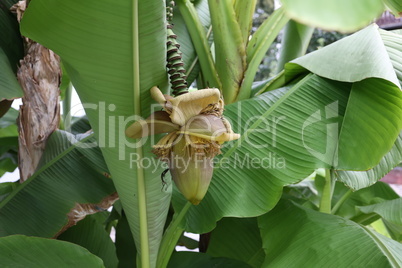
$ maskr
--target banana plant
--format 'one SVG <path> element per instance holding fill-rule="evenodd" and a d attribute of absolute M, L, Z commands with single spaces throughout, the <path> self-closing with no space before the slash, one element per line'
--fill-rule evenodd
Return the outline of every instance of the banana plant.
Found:
<path fill-rule="evenodd" d="M 21 22 L 20 33 L 54 51 L 62 59 L 65 75 L 77 90 L 88 117 L 79 119 L 68 129 L 54 132 L 47 142 L 46 150 L 36 172 L 24 183 L 0 184 L 0 248 L 0 258 L 8 265 L 74 265 L 79 259 L 88 266 L 123 267 L 251 267 L 326 266 L 402 266 L 402 221 L 400 215 L 401 198 L 387 185 L 377 181 L 402 161 L 402 36 L 368 24 L 387 7 L 395 13 L 402 12 L 399 2 L 394 0 L 348 1 L 282 1 L 282 7 L 275 10 L 255 32 L 251 33 L 252 19 L 258 1 L 204 0 L 175 0 L 177 6 L 157 0 L 92 1 L 31 0 Z M 269 47 L 284 27 L 285 31 L 277 76 L 256 86 L 254 77 Z M 7 82 L 2 90 L 7 98 L 19 97 L 12 61 L 16 57 L 5 42 L 0 42 L 1 78 Z M 314 27 L 354 33 L 338 42 L 303 56 Z M 201 234 L 199 252 L 176 252 L 177 244 L 193 247 L 194 242 L 183 236 L 183 231 Z M 191 163 L 185 170 L 171 161 L 177 157 Z M 50 259 L 43 254 L 43 247 L 50 247 L 59 258 Z M 108 237 L 112 229 L 116 230 L 115 242 Z M 13 25 L 13 41 L 19 42 Z M 0 2 L 9 8 L 12 1 Z M 113 204 L 112 212 L 104 211 Z"/>

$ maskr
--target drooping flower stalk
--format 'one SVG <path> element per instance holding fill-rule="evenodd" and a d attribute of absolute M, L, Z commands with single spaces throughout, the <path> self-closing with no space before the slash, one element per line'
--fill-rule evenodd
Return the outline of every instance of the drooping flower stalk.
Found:
<path fill-rule="evenodd" d="M 177 35 L 174 34 L 173 30 L 173 25 L 171 23 L 173 16 L 173 8 L 175 4 L 175 1 L 170 1 L 166 7 L 167 27 L 167 63 L 166 67 L 167 67 L 171 85 L 173 95 L 176 96 L 183 94 L 188 93 L 188 87 L 185 74 L 186 72 L 182 58 L 182 54 L 180 51 L 180 45 L 177 41 Z"/>

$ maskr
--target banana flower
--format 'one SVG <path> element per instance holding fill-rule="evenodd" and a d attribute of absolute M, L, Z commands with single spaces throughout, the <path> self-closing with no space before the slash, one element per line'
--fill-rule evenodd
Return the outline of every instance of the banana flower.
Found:
<path fill-rule="evenodd" d="M 221 153 L 220 149 L 222 144 L 227 141 L 238 139 L 240 135 L 233 132 L 230 124 L 227 120 L 223 118 L 223 111 L 224 103 L 220 96 L 220 91 L 215 88 L 211 88 L 194 91 L 174 97 L 168 95 L 164 95 L 157 87 L 151 88 L 151 96 L 160 104 L 164 107 L 164 111 L 157 111 L 150 115 L 147 119 L 137 121 L 126 129 L 126 135 L 131 138 L 137 139 L 145 136 L 163 133 L 168 133 L 157 144 L 153 146 L 153 151 L 159 159 L 167 162 L 172 178 L 179 190 L 187 200 L 196 205 L 200 203 L 207 191 L 213 174 L 213 158 L 217 155 Z"/>

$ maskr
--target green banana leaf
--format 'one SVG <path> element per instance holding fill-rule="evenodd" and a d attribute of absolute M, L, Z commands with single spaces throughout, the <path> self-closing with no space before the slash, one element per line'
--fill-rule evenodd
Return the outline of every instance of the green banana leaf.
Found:
<path fill-rule="evenodd" d="M 354 192 L 343 183 L 338 181 L 336 181 L 333 192 L 332 199 L 332 214 L 353 220 L 364 219 L 363 214 L 358 208 L 380 203 L 390 200 L 398 199 L 399 195 L 386 183 L 379 181 L 372 185 Z M 318 174 L 313 173 L 313 175 L 299 183 L 290 185 L 284 188 L 284 197 L 297 203 L 304 207 L 313 209 L 318 211 L 322 190 L 325 184 L 325 178 Z M 370 220 L 366 225 L 376 219 L 370 219 Z"/>
<path fill-rule="evenodd" d="M 338 180 L 343 182 L 347 185 L 354 190 L 358 190 L 368 186 L 375 183 L 384 176 L 395 167 L 402 161 L 402 132 L 400 133 L 394 145 L 388 153 L 383 157 L 378 165 L 373 168 L 366 171 L 340 171 L 336 172 L 336 176 Z"/>
<path fill-rule="evenodd" d="M 8 110 L 8 112 L 1 118 L 0 119 L 0 145 L 2 145 L 2 150 L 6 147 L 13 147 L 17 148 L 18 144 L 18 131 L 17 120 L 19 113 L 18 111 L 12 108 Z"/>
<path fill-rule="evenodd" d="M 135 148 L 134 140 L 127 140 L 124 132 L 126 127 L 136 119 L 132 115 L 148 117 L 151 112 L 151 97 L 148 90 L 153 86 L 157 85 L 166 92 L 167 77 L 165 68 L 166 48 L 165 2 L 155 0 L 115 1 L 109 0 L 100 2 L 95 0 L 85 1 L 37 0 L 31 2 L 21 23 L 21 30 L 23 34 L 51 49 L 61 57 L 71 80 L 86 108 L 86 112 L 110 171 L 124 208 L 139 252 L 143 256 L 142 262 L 146 265 L 154 266 L 171 195 L 171 190 L 161 191 L 160 173 L 164 170 L 152 161 L 154 157 L 151 152 L 150 142 L 146 142 L 142 147 Z M 148 168 L 144 168 L 142 158 L 152 163 Z"/>
<path fill-rule="evenodd" d="M 352 105 L 348 105 L 347 111 L 350 116 L 345 119 L 339 138 L 339 163 L 334 165 L 335 169 L 342 170 L 366 170 L 378 164 L 378 156 L 383 155 L 390 150 L 402 128 L 401 121 L 402 116 L 398 109 L 402 108 L 401 97 L 401 88 L 397 75 L 401 68 L 398 63 L 402 60 L 402 53 L 391 53 L 395 44 L 402 40 L 401 36 L 391 33 L 385 34 L 374 24 L 350 36 L 319 50 L 297 59 L 286 65 L 288 79 L 304 69 L 326 78 L 346 82 L 353 82 L 353 86 L 350 101 Z M 372 101 L 381 102 L 386 106 L 396 106 L 394 112 L 385 118 L 381 115 L 371 115 L 379 121 L 366 122 L 359 120 L 349 120 L 349 118 L 359 116 L 362 112 L 366 113 L 375 105 Z M 367 139 L 361 139 L 350 145 L 349 141 L 354 137 L 359 136 L 363 137 L 372 133 L 365 130 L 368 124 L 377 131 L 382 131 L 388 133 L 393 132 L 394 138 L 378 140 L 370 146 L 363 146 Z M 355 159 L 365 154 L 376 155 L 368 166 L 359 166 Z M 351 145 L 355 148 L 355 154 L 349 152 Z M 386 91 L 390 91 L 395 97 L 390 97 Z M 380 113 L 386 111 L 381 108 Z M 381 78 L 374 80 L 368 78 Z M 380 120 L 381 117 L 387 120 Z M 374 96 L 380 94 L 382 96 Z"/>
<path fill-rule="evenodd" d="M 216 166 L 213 180 L 205 198 L 199 206 L 190 208 L 187 219 L 187 231 L 202 233 L 211 230 L 214 226 L 214 222 L 224 216 L 250 217 L 258 215 L 272 208 L 280 198 L 281 190 L 284 185 L 295 183 L 307 177 L 318 168 L 331 168 L 333 162 L 334 150 L 338 141 L 337 136 L 340 127 L 344 127 L 345 122 L 348 118 L 345 113 L 350 101 L 351 84 L 329 80 L 313 75 L 309 75 L 290 88 L 283 88 L 266 93 L 255 98 L 227 106 L 226 111 L 226 117 L 232 120 L 233 129 L 237 132 L 242 134 L 242 138 L 238 141 L 230 143 L 222 150 L 222 156 Z M 316 120 L 314 124 L 306 125 L 310 117 L 320 111 L 326 107 L 326 113 L 330 120 Z M 362 154 L 358 159 L 357 167 L 364 165 L 369 168 L 373 154 L 367 155 Z M 365 146 L 374 143 L 376 139 L 392 139 L 392 133 L 389 138 L 368 135 Z M 369 123 L 364 127 L 369 133 L 372 114 L 367 112 L 363 118 Z M 174 201 L 176 209 L 183 205 L 183 200 L 175 196 Z M 357 136 L 349 141 L 364 140 L 361 136 Z M 327 124 L 337 127 L 327 130 Z M 381 159 L 382 155 L 377 155 L 377 162 Z M 388 110 L 384 106 L 378 109 Z"/>
<path fill-rule="evenodd" d="M 252 27 L 254 14 L 256 9 L 257 1 L 258 0 L 252 0 L 250 1 L 235 1 L 233 5 L 234 5 L 234 9 L 236 14 L 236 19 L 238 22 L 244 44 L 247 45 L 249 40 L 251 29 Z"/>
<path fill-rule="evenodd" d="M 28 267 L 32 268 L 53 267 L 105 267 L 101 259 L 94 255 L 84 248 L 74 244 L 67 242 L 50 239 L 35 237 L 31 237 L 20 235 L 14 235 L 0 238 L 0 248 L 2 249 L 0 252 L 1 265 L 4 267 Z"/>
<path fill-rule="evenodd" d="M 13 172 L 16 168 L 18 164 L 17 154 L 16 150 L 10 149 L 4 153 L 0 155 L 0 176 L 2 176 L 7 172 Z"/>
<path fill-rule="evenodd" d="M 168 268 L 185 268 L 189 267 L 198 268 L 212 267 L 229 268 L 250 268 L 251 266 L 237 260 L 230 259 L 226 258 L 215 258 L 203 253 L 187 252 L 178 252 L 173 254 L 168 266 Z"/>
<path fill-rule="evenodd" d="M 328 0 L 324 1 L 316 0 L 308 0 L 304 1 L 292 0 L 282 0 L 283 7 L 284 7 L 288 16 L 297 21 L 312 26 L 322 28 L 328 30 L 334 30 L 344 32 L 350 32 L 355 31 L 367 25 L 380 15 L 385 10 L 383 0 L 357 0 L 353 1 L 345 0 Z"/>
<path fill-rule="evenodd" d="M 232 103 L 236 100 L 237 96 L 240 92 L 240 87 L 246 68 L 246 48 L 239 23 L 236 19 L 236 14 L 234 8 L 233 1 L 229 0 L 208 0 L 208 2 L 210 9 L 211 20 L 214 33 L 215 63 L 217 73 L 221 81 L 222 85 L 221 91 L 226 103 Z M 251 91 L 251 87 L 247 89 Z"/>
<path fill-rule="evenodd" d="M 357 209 L 362 212 L 366 214 L 374 213 L 380 216 L 384 219 L 391 223 L 398 225 L 402 227 L 402 198 L 400 198 L 396 199 L 390 200 L 375 204 L 367 206 L 358 206 Z"/>
<path fill-rule="evenodd" d="M 199 248 L 199 244 L 200 244 L 198 240 L 193 239 L 184 235 L 184 232 L 179 239 L 177 245 L 180 246 L 186 247 L 187 249 L 191 249 L 193 250 Z"/>
<path fill-rule="evenodd" d="M 380 220 L 382 221 L 385 231 L 391 238 L 397 241 L 402 242 L 402 226 L 398 224 L 391 223 L 384 219 Z"/>
<path fill-rule="evenodd" d="M 6 182 L 4 183 L 0 183 L 0 202 L 6 198 L 10 193 L 16 189 L 19 184 L 20 183 L 14 182 Z"/>
<path fill-rule="evenodd" d="M 0 204 L 0 236 L 4 236 L 16 234 L 21 234 L 44 237 L 53 237 L 66 227 L 68 223 L 68 213 L 77 203 L 84 204 L 98 204 L 115 192 L 112 180 L 105 175 L 108 171 L 99 148 L 79 148 L 92 145 L 95 141 L 92 135 L 74 136 L 64 131 L 56 131 L 50 137 L 37 171 L 26 181 L 9 194 Z"/>
<path fill-rule="evenodd" d="M 17 123 L 18 111 L 12 108 L 7 111 L 7 113 L 0 118 L 0 176 L 3 176 L 7 172 L 13 172 L 18 165 L 18 130 Z"/>
<path fill-rule="evenodd" d="M 371 77 L 381 78 L 389 81 L 398 86 L 398 80 L 396 74 L 398 68 L 394 68 L 394 64 L 400 62 L 401 53 L 397 53 L 391 57 L 387 50 L 400 40 L 401 36 L 391 33 L 384 34 L 377 25 L 373 24 L 357 32 L 323 48 L 308 54 L 293 61 L 285 66 L 287 79 L 304 70 L 307 70 L 323 77 L 339 81 L 350 82 L 358 82 Z M 396 41 L 385 41 L 385 36 L 392 36 Z"/>
<path fill-rule="evenodd" d="M 115 243 L 116 247 L 116 252 L 118 259 L 119 263 L 118 268 L 132 267 L 136 267 L 136 253 L 135 255 L 136 250 L 135 243 L 132 235 L 130 229 L 127 219 L 124 212 L 119 219 L 116 228 L 116 239 Z"/>
<path fill-rule="evenodd" d="M 74 123 L 72 123 L 70 131 L 71 133 L 76 135 L 80 133 L 86 133 L 86 132 L 91 130 L 91 127 L 88 120 L 87 116 L 81 116 L 83 117 L 73 118 L 72 121 Z"/>
<path fill-rule="evenodd" d="M 247 46 L 247 69 L 244 75 L 244 80 L 242 81 L 241 88 L 239 93 L 238 100 L 246 99 L 250 97 L 250 94 L 252 89 L 252 85 L 255 76 L 262 61 L 266 55 L 269 48 L 282 28 L 284 27 L 289 20 L 289 18 L 284 14 L 284 10 L 281 8 L 273 12 L 262 24 L 252 36 L 250 41 Z"/>
<path fill-rule="evenodd" d="M 402 57 L 402 32 L 398 33 L 391 32 L 380 29 L 379 28 L 379 32 L 384 43 L 386 49 L 388 53 L 388 55 L 393 66 L 401 87 L 402 87 L 402 65 L 400 61 Z"/>
<path fill-rule="evenodd" d="M 386 230 L 393 239 L 400 242 L 402 241 L 402 198 L 397 198 L 395 199 L 389 200 L 374 204 L 370 205 L 362 206 L 357 206 L 356 209 L 361 213 L 363 213 L 360 218 L 364 218 L 375 219 L 381 217 Z"/>
<path fill-rule="evenodd" d="M 338 170 L 362 171 L 375 167 L 392 147 L 402 127 L 402 95 L 396 75 L 376 26 L 372 26 L 339 42 L 298 59 L 286 66 L 288 79 L 297 78 L 305 74 L 307 68 L 319 75 L 307 75 L 298 82 L 283 88 L 271 91 L 254 98 L 226 106 L 225 115 L 231 122 L 235 132 L 243 134 L 239 140 L 225 144 L 221 157 L 217 159 L 213 180 L 205 198 L 198 207 L 191 207 L 187 215 L 186 230 L 197 233 L 207 232 L 214 228 L 215 222 L 223 217 L 250 217 L 259 215 L 273 208 L 279 199 L 282 187 L 302 180 L 311 174 L 318 168 L 332 168 Z M 349 187 L 366 187 L 372 184 L 373 180 L 351 181 Z M 184 205 L 184 200 L 175 194 L 173 200 L 176 211 Z M 332 65 L 333 73 L 329 72 Z M 371 37 L 374 41 L 367 40 Z"/>
<path fill-rule="evenodd" d="M 23 44 L 16 15 L 11 13 L 10 9 L 12 5 L 18 2 L 17 0 L 2 0 L 0 7 L 0 32 L 2 33 L 0 36 L 0 48 L 7 57 L 10 66 L 12 71 L 16 73 L 19 61 L 24 55 L 24 51 Z M 1 71 L 0 73 L 1 77 L 3 75 Z"/>
<path fill-rule="evenodd" d="M 260 268 L 265 258 L 265 254 L 262 248 L 262 243 L 256 218 L 224 218 L 217 223 L 217 227 L 211 232 L 211 236 L 206 253 L 214 257 L 224 257 L 242 261 L 253 267 Z"/>
<path fill-rule="evenodd" d="M 83 220 L 78 222 L 78 224 L 70 228 L 59 236 L 58 235 L 58 240 L 61 240 L 73 243 L 83 247 L 90 251 L 93 254 L 97 256 L 103 260 L 105 267 L 110 268 L 118 268 L 118 260 L 116 254 L 116 249 L 115 245 L 111 239 L 109 233 L 105 230 L 104 223 L 109 213 L 106 211 L 86 216 Z"/>
<path fill-rule="evenodd" d="M 335 215 L 325 214 L 300 206 L 288 201 L 281 201 L 272 211 L 258 218 L 264 248 L 266 255 L 265 261 L 262 267 L 341 267 L 400 267 L 402 263 L 402 244 L 377 233 L 356 223 Z"/>
<path fill-rule="evenodd" d="M 383 0 L 387 8 L 391 10 L 391 11 L 395 16 L 396 17 L 400 16 L 402 12 L 402 2 L 398 0 Z"/>
<path fill-rule="evenodd" d="M 341 182 L 336 182 L 332 202 L 334 206 L 345 194 L 349 195 L 346 200 L 344 200 L 340 207 L 335 211 L 333 213 L 339 216 L 343 217 L 347 219 L 352 219 L 362 214 L 357 208 L 361 206 L 366 206 L 375 204 L 390 200 L 398 199 L 399 195 L 387 184 L 380 181 L 369 187 L 353 192 Z"/>
<path fill-rule="evenodd" d="M 210 47 L 211 42 L 208 38 L 207 28 L 206 30 L 200 16 L 202 15 L 204 17 L 205 15 L 200 12 L 200 15 L 195 7 L 200 1 L 181 0 L 177 0 L 176 3 L 181 13 L 183 19 L 186 24 L 186 27 L 191 38 L 192 43 L 197 54 L 202 76 L 198 77 L 203 79 L 197 79 L 198 87 L 212 87 L 221 88 L 221 82 L 218 76 L 215 66 Z M 210 15 L 208 11 L 208 18 Z"/>
<path fill-rule="evenodd" d="M 10 63 L 3 49 L 0 46 L 0 86 L 1 90 L 0 95 L 0 101 L 7 100 L 12 100 L 16 98 L 19 98 L 23 96 L 23 93 L 19 83 L 18 82 L 16 76 Z"/>
<path fill-rule="evenodd" d="M 16 0 L 9 0 L 0 2 L 0 33 L 1 31 L 0 40 L 0 118 L 7 112 L 11 105 L 13 99 L 19 98 L 23 96 L 22 90 L 16 78 L 16 74 L 19 61 L 24 55 L 24 50 L 21 36 L 19 30 L 19 25 L 15 14 L 12 14 L 10 10 L 11 6 L 17 2 Z"/>

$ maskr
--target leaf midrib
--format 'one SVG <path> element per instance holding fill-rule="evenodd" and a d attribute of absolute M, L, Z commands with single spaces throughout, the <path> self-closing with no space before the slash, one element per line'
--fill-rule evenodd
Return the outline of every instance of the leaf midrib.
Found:
<path fill-rule="evenodd" d="M 397 261 L 393 255 L 380 239 L 368 228 L 363 226 L 364 231 L 372 238 L 379 247 L 384 254 L 388 259 L 393 267 L 399 267 L 398 261 Z"/>
<path fill-rule="evenodd" d="M 146 191 L 144 173 L 143 169 L 140 165 L 137 169 L 137 189 L 139 216 L 140 238 L 140 250 L 142 267 L 146 268 L 150 267 L 148 226 L 147 217 Z M 138 0 L 132 0 L 132 26 L 133 34 L 132 38 L 133 52 L 133 57 L 132 61 L 133 65 L 133 93 L 134 115 L 141 115 L 141 102 L 140 95 L 141 91 L 140 84 L 140 75 L 139 52 L 139 41 Z M 143 158 L 143 151 L 142 146 L 135 148 L 139 158 Z"/>

